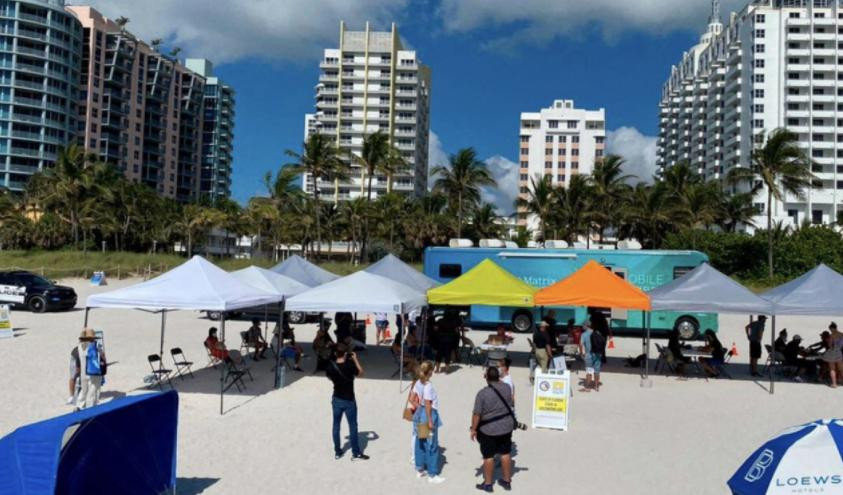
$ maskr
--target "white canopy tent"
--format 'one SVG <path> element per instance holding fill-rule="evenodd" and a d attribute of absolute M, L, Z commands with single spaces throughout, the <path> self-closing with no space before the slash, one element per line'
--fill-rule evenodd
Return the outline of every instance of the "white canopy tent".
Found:
<path fill-rule="evenodd" d="M 800 277 L 762 294 L 761 297 L 770 302 L 773 306 L 772 330 L 770 335 L 771 339 L 771 346 L 775 347 L 776 321 L 776 315 L 805 316 L 843 316 L 843 297 L 840 292 L 843 287 L 843 276 L 823 263 L 820 265 Z M 773 390 L 773 375 L 771 370 L 771 394 Z"/>
<path fill-rule="evenodd" d="M 391 254 L 388 254 L 376 263 L 365 269 L 366 272 L 378 275 L 403 284 L 412 288 L 417 291 L 425 293 L 430 289 L 437 287 L 441 284 L 423 274 L 397 257 Z"/>
<path fill-rule="evenodd" d="M 287 311 L 324 312 L 337 312 L 394 313 L 401 314 L 424 307 L 426 303 L 426 295 L 408 286 L 365 271 L 361 271 L 314 288 L 288 299 L 287 304 Z"/>
<path fill-rule="evenodd" d="M 163 355 L 164 339 L 167 312 L 175 310 L 220 311 L 223 315 L 221 323 L 221 339 L 225 341 L 225 312 L 279 302 L 283 297 L 245 283 L 200 256 L 196 256 L 179 266 L 151 280 L 127 287 L 89 296 L 86 302 L 85 325 L 87 326 L 90 308 L 108 308 L 137 309 L 162 314 L 159 357 Z M 221 381 L 220 410 L 222 415 L 225 377 L 226 367 L 221 366 L 223 377 Z"/>
<path fill-rule="evenodd" d="M 292 255 L 284 261 L 271 268 L 270 271 L 289 277 L 311 288 L 339 279 L 339 276 L 325 270 L 297 255 Z"/>

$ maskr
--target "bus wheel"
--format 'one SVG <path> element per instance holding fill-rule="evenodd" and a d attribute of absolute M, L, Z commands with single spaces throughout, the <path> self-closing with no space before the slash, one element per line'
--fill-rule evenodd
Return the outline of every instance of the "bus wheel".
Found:
<path fill-rule="evenodd" d="M 697 338 L 699 335 L 699 324 L 693 317 L 683 316 L 677 320 L 674 327 L 679 333 L 680 338 L 684 340 L 689 340 Z"/>
<path fill-rule="evenodd" d="M 516 332 L 521 333 L 525 333 L 529 332 L 532 327 L 533 320 L 532 316 L 529 312 L 523 311 L 519 311 L 514 314 L 511 321 L 512 327 Z"/>

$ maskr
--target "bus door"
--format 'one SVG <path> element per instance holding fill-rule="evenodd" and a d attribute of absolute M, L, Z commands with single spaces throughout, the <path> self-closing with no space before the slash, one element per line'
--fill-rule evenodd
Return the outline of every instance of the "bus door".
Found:
<path fill-rule="evenodd" d="M 624 327 L 627 325 L 625 323 L 628 318 L 628 309 L 611 308 L 611 322 L 623 322 L 618 325 Z M 622 279 L 626 280 L 628 277 L 628 269 L 623 267 L 607 266 L 606 268 L 611 270 L 614 274 Z"/>

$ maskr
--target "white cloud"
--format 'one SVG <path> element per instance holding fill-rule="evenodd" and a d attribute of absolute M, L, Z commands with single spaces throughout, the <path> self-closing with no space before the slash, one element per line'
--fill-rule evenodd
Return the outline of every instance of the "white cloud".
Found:
<path fill-rule="evenodd" d="M 495 26 L 511 26 L 516 29 L 510 34 L 486 42 L 487 48 L 508 51 L 525 44 L 543 44 L 560 35 L 577 36 L 590 29 L 598 29 L 609 39 L 623 32 L 639 30 L 655 33 L 663 33 L 682 29 L 703 30 L 711 11 L 711 2 L 703 0 L 692 1 L 686 0 L 447 0 L 442 0 L 439 11 L 446 30 L 453 32 L 463 32 Z M 746 0 L 723 0 L 722 17 L 726 21 L 729 12 L 740 9 L 746 4 Z"/>
<path fill-rule="evenodd" d="M 624 173 L 635 177 L 634 182 L 642 181 L 651 184 L 656 170 L 657 148 L 657 138 L 644 135 L 635 128 L 631 127 L 621 127 L 607 133 L 607 153 L 619 155 L 625 159 Z"/>
<path fill-rule="evenodd" d="M 511 215 L 514 211 L 514 202 L 518 192 L 518 164 L 509 160 L 502 156 L 497 155 L 483 161 L 497 182 L 497 187 L 493 188 L 485 187 L 482 191 L 482 200 L 495 205 L 500 215 Z M 429 143 L 428 160 L 430 170 L 437 166 L 449 166 L 449 155 L 437 134 L 431 130 Z M 431 174 L 428 178 L 428 186 L 431 190 L 436 179 Z"/>
<path fill-rule="evenodd" d="M 518 164 L 500 155 L 496 155 L 483 161 L 497 182 L 497 188 L 484 188 L 482 194 L 482 199 L 487 202 L 494 204 L 501 215 L 510 215 L 515 212 L 514 203 L 518 194 L 519 168 Z"/>
<path fill-rule="evenodd" d="M 366 21 L 371 21 L 377 28 L 385 28 L 399 16 L 408 4 L 409 0 L 192 0 L 73 0 L 74 4 L 91 5 L 113 20 L 123 15 L 130 19 L 128 29 L 144 40 L 162 38 L 169 44 L 182 47 L 186 56 L 200 56 L 221 63 L 252 57 L 268 60 L 298 60 L 318 56 L 322 49 L 338 45 L 339 21 L 344 19 L 349 29 L 362 29 Z"/>

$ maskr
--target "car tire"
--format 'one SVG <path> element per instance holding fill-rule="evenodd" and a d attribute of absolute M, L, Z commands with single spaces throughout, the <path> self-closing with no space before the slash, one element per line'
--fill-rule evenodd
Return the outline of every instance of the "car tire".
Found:
<path fill-rule="evenodd" d="M 699 329 L 699 324 L 697 320 L 688 316 L 683 316 L 676 320 L 674 327 L 679 333 L 680 338 L 684 340 L 692 340 L 698 338 L 700 334 Z"/>
<path fill-rule="evenodd" d="M 305 313 L 296 311 L 287 312 L 289 324 L 301 324 L 305 322 L 306 317 Z"/>
<path fill-rule="evenodd" d="M 207 318 L 214 321 L 218 321 L 221 319 L 222 313 L 219 311 L 207 311 L 206 314 Z"/>
<path fill-rule="evenodd" d="M 33 296 L 29 301 L 27 305 L 30 311 L 34 313 L 44 313 L 47 308 L 46 300 L 41 296 Z"/>
<path fill-rule="evenodd" d="M 532 328 L 533 322 L 533 318 L 531 313 L 526 311 L 517 311 L 513 316 L 511 322 L 512 330 L 518 333 L 525 333 L 529 332 Z"/>

